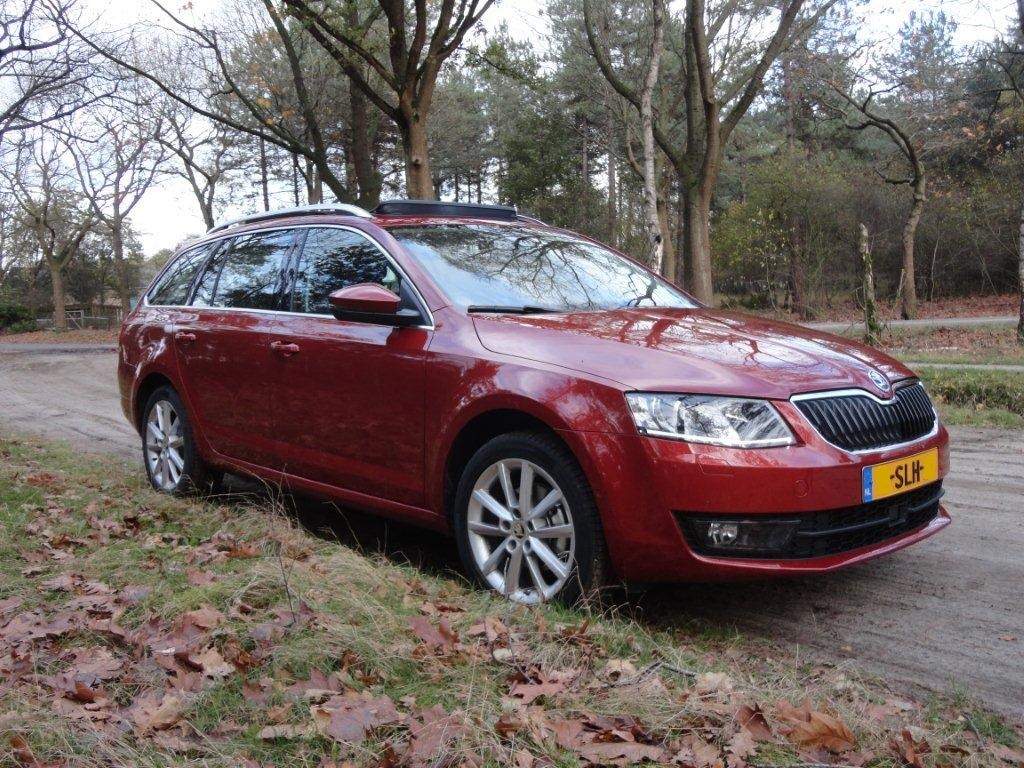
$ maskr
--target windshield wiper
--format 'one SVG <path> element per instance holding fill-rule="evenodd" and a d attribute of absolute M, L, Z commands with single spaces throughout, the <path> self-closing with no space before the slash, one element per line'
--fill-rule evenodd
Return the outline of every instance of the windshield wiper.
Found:
<path fill-rule="evenodd" d="M 524 315 L 531 314 L 556 313 L 562 312 L 564 310 L 532 305 L 510 306 L 494 305 L 470 305 L 467 309 L 467 313 L 497 313 L 520 314 Z"/>

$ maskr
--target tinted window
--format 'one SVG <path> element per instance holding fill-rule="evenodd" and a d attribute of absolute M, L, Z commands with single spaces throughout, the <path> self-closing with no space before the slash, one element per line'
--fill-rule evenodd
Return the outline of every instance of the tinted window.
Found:
<path fill-rule="evenodd" d="M 539 306 L 560 311 L 583 310 L 603 310 L 631 307 L 656 306 L 692 308 L 696 305 L 675 287 L 614 252 L 595 243 L 565 233 L 520 226 L 463 224 L 392 227 L 390 232 L 427 270 L 454 302 L 464 308 L 474 305 L 509 306 Z"/>
<path fill-rule="evenodd" d="M 189 288 L 195 274 L 212 248 L 211 243 L 183 252 L 169 268 L 150 292 L 148 299 L 149 303 L 155 305 L 184 305 L 187 300 Z"/>
<path fill-rule="evenodd" d="M 399 277 L 379 248 L 365 237 L 352 231 L 334 228 L 312 228 L 308 232 L 295 280 L 294 311 L 321 314 L 331 314 L 331 308 L 328 299 L 330 293 L 341 288 L 360 283 L 380 283 L 397 294 L 399 290 Z"/>
<path fill-rule="evenodd" d="M 293 230 L 278 230 L 238 236 L 232 240 L 229 247 L 224 249 L 213 258 L 198 282 L 193 305 L 203 306 L 274 310 L 280 308 L 280 276 L 295 235 Z"/>

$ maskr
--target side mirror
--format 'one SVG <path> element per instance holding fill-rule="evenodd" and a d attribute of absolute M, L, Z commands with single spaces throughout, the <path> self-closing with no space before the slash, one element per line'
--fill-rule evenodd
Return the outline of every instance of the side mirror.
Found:
<path fill-rule="evenodd" d="M 419 312 L 412 309 L 401 309 L 401 299 L 382 285 L 373 283 L 363 283 L 339 289 L 331 293 L 328 297 L 335 317 L 340 320 L 401 327 L 421 324 L 423 320 Z"/>

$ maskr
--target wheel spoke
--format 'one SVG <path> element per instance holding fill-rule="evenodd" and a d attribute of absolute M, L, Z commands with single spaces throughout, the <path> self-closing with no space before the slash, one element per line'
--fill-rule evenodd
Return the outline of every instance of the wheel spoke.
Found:
<path fill-rule="evenodd" d="M 561 524 L 542 528 L 531 531 L 530 535 L 535 538 L 548 539 L 569 538 L 574 534 L 574 530 L 572 524 Z"/>
<path fill-rule="evenodd" d="M 495 570 L 507 553 L 506 542 L 504 541 L 494 549 L 486 560 L 480 565 L 480 570 L 485 577 Z"/>
<path fill-rule="evenodd" d="M 168 420 L 167 415 L 167 404 L 164 402 L 159 402 L 156 407 L 156 412 L 158 427 L 162 433 L 166 433 Z"/>
<path fill-rule="evenodd" d="M 181 435 L 172 435 L 168 441 L 168 447 L 177 449 L 183 447 L 184 440 Z"/>
<path fill-rule="evenodd" d="M 519 588 L 519 582 L 523 557 L 523 549 L 520 545 L 510 554 L 506 568 L 504 586 L 506 595 L 511 597 Z"/>
<path fill-rule="evenodd" d="M 170 463 L 166 452 L 161 459 L 161 472 L 162 484 L 167 485 L 170 480 Z"/>
<path fill-rule="evenodd" d="M 536 561 L 535 555 L 531 552 L 526 554 L 526 562 L 529 573 L 540 598 L 542 599 L 546 598 L 546 591 L 548 587 L 542 576 L 539 566 Z"/>
<path fill-rule="evenodd" d="M 518 499 L 518 506 L 521 514 L 525 515 L 532 505 L 534 477 L 534 472 L 533 465 L 529 462 L 523 461 L 521 465 L 519 490 Z"/>
<path fill-rule="evenodd" d="M 473 496 L 476 500 L 496 517 L 500 520 L 511 522 L 513 521 L 513 515 L 508 509 L 495 499 L 485 490 L 478 489 L 473 492 Z"/>
<path fill-rule="evenodd" d="M 498 465 L 499 480 L 505 497 L 506 503 L 509 509 L 515 509 L 518 505 L 518 498 L 515 492 L 511 477 L 511 473 L 507 462 L 502 461 Z"/>
<path fill-rule="evenodd" d="M 561 561 L 543 541 L 537 540 L 532 541 L 532 549 L 548 569 L 560 580 L 564 579 L 568 573 L 567 565 Z"/>
<path fill-rule="evenodd" d="M 507 533 L 497 526 L 477 521 L 469 521 L 468 527 L 471 532 L 479 535 L 493 537 L 506 537 Z"/>
<path fill-rule="evenodd" d="M 152 421 L 148 421 L 148 429 L 152 436 L 156 441 L 161 441 L 164 439 L 164 435 L 158 424 Z"/>
<path fill-rule="evenodd" d="M 184 462 L 179 452 L 175 450 L 169 449 L 168 454 L 172 465 L 177 469 L 179 473 L 184 470 Z"/>
<path fill-rule="evenodd" d="M 526 521 L 530 521 L 539 518 L 546 514 L 554 507 L 561 502 L 563 498 L 561 492 L 557 489 L 552 489 L 544 498 L 529 510 L 525 517 Z"/>

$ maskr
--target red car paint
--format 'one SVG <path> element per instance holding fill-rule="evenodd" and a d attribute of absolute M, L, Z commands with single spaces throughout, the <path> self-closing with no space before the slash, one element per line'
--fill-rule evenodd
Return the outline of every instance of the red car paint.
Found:
<path fill-rule="evenodd" d="M 316 225 L 340 224 L 367 233 L 386 249 L 417 288 L 432 316 L 433 327 L 395 327 L 337 320 L 328 316 L 140 305 L 126 319 L 121 332 L 119 376 L 124 414 L 138 429 L 144 397 L 157 383 L 170 382 L 184 398 L 204 461 L 216 467 L 243 472 L 363 509 L 447 531 L 452 465 L 464 436 L 506 420 L 528 419 L 555 431 L 579 460 L 597 500 L 615 573 L 629 581 L 712 580 L 830 571 L 897 550 L 937 532 L 951 522 L 944 509 L 928 524 L 877 544 L 834 555 L 798 560 L 761 560 L 700 555 L 688 547 L 674 512 L 767 514 L 815 512 L 861 504 L 861 468 L 933 447 L 939 448 L 940 477 L 949 471 L 948 432 L 940 425 L 935 434 L 908 447 L 853 454 L 827 444 L 788 399 L 799 393 L 855 388 L 877 392 L 868 375 L 873 368 L 894 383 L 914 375 L 899 362 L 867 346 L 792 325 L 706 309 L 630 309 L 550 315 L 471 315 L 453 305 L 432 278 L 388 232 L 390 226 L 413 226 L 454 220 L 405 216 L 317 216 Z M 634 390 L 746 396 L 771 399 L 796 436 L 797 445 L 764 449 L 737 449 L 643 436 L 637 431 L 623 394 Z M 274 228 L 310 225 L 308 217 L 275 219 Z M 260 223 L 232 228 L 231 235 L 268 227 Z"/>

